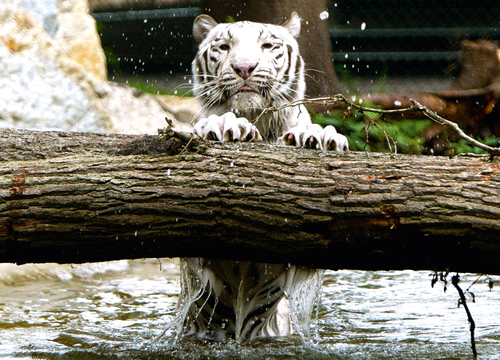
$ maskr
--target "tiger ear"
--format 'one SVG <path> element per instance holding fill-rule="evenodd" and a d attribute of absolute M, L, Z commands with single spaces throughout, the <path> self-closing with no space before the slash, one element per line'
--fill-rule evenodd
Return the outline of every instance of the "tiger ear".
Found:
<path fill-rule="evenodd" d="M 293 11 L 290 17 L 283 25 L 289 32 L 295 38 L 299 36 L 301 27 L 301 19 L 295 11 Z"/>
<path fill-rule="evenodd" d="M 202 14 L 197 17 L 194 22 L 193 27 L 193 35 L 195 39 L 198 43 L 202 42 L 210 31 L 219 24 L 209 15 Z"/>

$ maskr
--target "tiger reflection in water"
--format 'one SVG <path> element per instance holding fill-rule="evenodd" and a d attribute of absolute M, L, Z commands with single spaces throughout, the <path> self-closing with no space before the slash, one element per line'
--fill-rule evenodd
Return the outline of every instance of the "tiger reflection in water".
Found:
<path fill-rule="evenodd" d="M 342 151 L 348 150 L 348 140 L 331 126 L 323 128 L 312 123 L 307 110 L 301 106 L 288 108 L 261 116 L 256 124 L 248 120 L 256 119 L 262 110 L 270 106 L 278 107 L 303 98 L 305 93 L 304 64 L 300 55 L 296 38 L 300 33 L 301 21 L 295 11 L 283 26 L 244 21 L 228 24 L 219 24 L 208 15 L 200 15 L 194 22 L 193 33 L 200 46 L 193 64 L 194 91 L 202 106 L 201 115 L 193 131 L 204 139 L 223 141 L 265 141 L 270 143 L 300 146 L 325 150 Z M 184 258 L 181 263 L 183 275 L 180 302 L 185 317 L 181 332 L 182 336 L 195 339 L 223 341 L 232 338 L 242 343 L 261 337 L 282 336 L 291 334 L 294 329 L 307 336 L 312 306 L 312 301 L 302 305 L 303 297 L 315 298 L 321 284 L 322 271 L 293 265 L 217 260 L 198 258 Z M 300 319 L 294 314 L 300 310 L 304 319 Z"/>

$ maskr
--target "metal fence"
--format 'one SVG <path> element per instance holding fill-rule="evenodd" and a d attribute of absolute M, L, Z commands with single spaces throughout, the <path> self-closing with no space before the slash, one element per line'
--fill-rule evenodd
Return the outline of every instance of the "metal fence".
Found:
<path fill-rule="evenodd" d="M 333 57 L 337 63 L 347 65 L 363 75 L 372 75 L 375 71 L 388 73 L 392 75 L 439 75 L 452 63 L 459 59 L 460 42 L 465 39 L 474 40 L 478 38 L 500 40 L 500 1 L 443 0 L 437 1 L 419 0 L 335 0 L 328 3 L 331 21 L 331 35 L 334 52 Z"/>
<path fill-rule="evenodd" d="M 328 2 L 331 40 L 333 49 L 332 55 L 341 78 L 358 77 L 371 79 L 381 77 L 441 77 L 453 62 L 458 60 L 461 40 L 483 38 L 500 41 L 500 5 L 499 1 L 444 0 L 334 0 Z M 190 62 L 196 50 L 196 45 L 191 37 L 192 21 L 200 12 L 199 7 L 185 8 L 127 11 L 93 14 L 98 22 L 103 45 L 107 52 L 113 67 L 125 72 L 146 73 L 189 73 Z"/>

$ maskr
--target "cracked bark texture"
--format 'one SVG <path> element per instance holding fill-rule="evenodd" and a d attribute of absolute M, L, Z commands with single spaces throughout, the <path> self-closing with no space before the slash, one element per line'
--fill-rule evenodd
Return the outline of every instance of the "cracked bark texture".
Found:
<path fill-rule="evenodd" d="M 74 263 L 150 257 L 202 257 L 269 262 L 288 262 L 315 267 L 335 269 L 392 270 L 402 269 L 459 271 L 500 274 L 500 164 L 484 156 L 458 156 L 454 158 L 351 152 L 340 154 L 262 144 L 211 144 L 194 152 L 165 156 L 165 143 L 156 136 L 106 135 L 79 133 L 39 132 L 3 129 L 0 135 L 0 262 L 45 262 Z"/>

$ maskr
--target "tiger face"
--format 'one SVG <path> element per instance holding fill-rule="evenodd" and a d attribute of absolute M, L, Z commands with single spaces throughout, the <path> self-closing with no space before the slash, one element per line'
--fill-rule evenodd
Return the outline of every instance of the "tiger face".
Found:
<path fill-rule="evenodd" d="M 220 115 L 231 112 L 249 119 L 254 118 L 265 108 L 272 106 L 279 106 L 304 97 L 305 88 L 304 73 L 304 64 L 300 55 L 296 38 L 300 31 L 300 17 L 294 12 L 289 20 L 282 26 L 245 21 L 227 24 L 219 24 L 208 15 L 201 15 L 195 21 L 193 28 L 194 37 L 200 43 L 198 54 L 193 62 L 194 92 L 203 104 L 203 117 L 213 114 Z"/>

